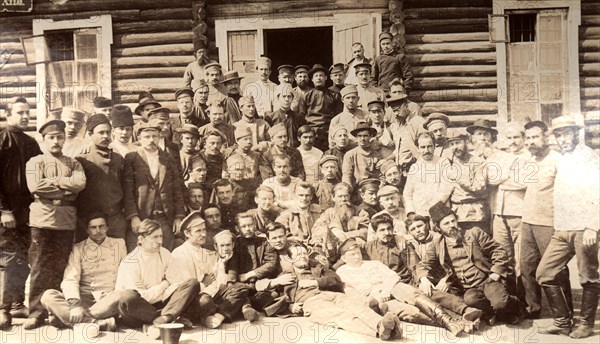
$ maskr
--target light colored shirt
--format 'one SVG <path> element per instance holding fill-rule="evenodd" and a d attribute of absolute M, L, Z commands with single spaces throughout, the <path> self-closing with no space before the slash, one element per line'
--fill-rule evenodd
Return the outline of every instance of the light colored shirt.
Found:
<path fill-rule="evenodd" d="M 125 257 L 127 253 L 124 240 L 107 237 L 100 245 L 97 244 L 89 238 L 79 243 L 75 244 L 69 258 L 68 264 L 65 270 L 61 288 L 66 299 L 81 299 L 81 294 L 85 294 L 92 295 L 96 301 L 100 300 L 103 296 L 114 290 L 119 265 Z"/>
<path fill-rule="evenodd" d="M 548 154 L 544 157 L 539 159 L 533 155 L 525 165 L 524 170 L 526 174 L 523 181 L 527 188 L 524 197 L 523 205 L 524 204 L 522 221 L 529 224 L 545 226 L 554 226 L 554 203 L 550 200 L 554 200 L 554 195 L 555 179 L 557 171 L 557 166 L 560 159 L 561 155 L 555 151 L 550 149 Z"/>
<path fill-rule="evenodd" d="M 143 152 L 145 152 L 147 159 L 150 171 L 152 175 L 155 179 L 158 175 L 160 163 L 159 165 L 159 155 L 158 151 L 151 152 L 146 150 Z"/>
<path fill-rule="evenodd" d="M 244 96 L 253 96 L 256 104 L 256 109 L 258 116 L 262 118 L 265 117 L 265 113 L 274 111 L 274 104 L 276 100 L 275 94 L 277 85 L 269 80 L 265 82 L 258 80 L 257 81 L 251 82 L 246 85 L 243 92 Z"/>
<path fill-rule="evenodd" d="M 289 177 L 292 179 L 288 185 L 283 185 L 279 183 L 276 177 L 269 177 L 263 181 L 262 185 L 270 187 L 273 191 L 275 195 L 274 202 L 275 200 L 275 204 L 283 205 L 282 208 L 286 208 L 294 204 L 294 189 L 296 184 L 302 181 L 302 180 L 296 177 Z"/>
<path fill-rule="evenodd" d="M 588 228 L 598 232 L 600 228 L 600 167 L 598 155 L 590 148 L 580 142 L 572 152 L 564 154 L 558 162 L 554 191 L 554 225 L 556 230 L 567 231 L 580 231 Z"/>
<path fill-rule="evenodd" d="M 323 156 L 323 152 L 317 148 L 313 147 L 309 150 L 304 150 L 301 145 L 298 149 L 302 157 L 304 169 L 306 174 L 306 181 L 312 185 L 316 184 L 319 168 L 319 162 L 322 156 Z"/>
<path fill-rule="evenodd" d="M 359 96 L 358 107 L 365 111 L 368 111 L 368 103 L 372 101 L 377 100 L 385 101 L 385 94 L 383 90 L 379 88 L 373 86 L 367 85 L 366 87 L 361 85 L 357 85 L 358 95 Z"/>
<path fill-rule="evenodd" d="M 180 283 L 190 279 L 196 279 L 200 284 L 200 292 L 213 296 L 225 285 L 217 282 L 219 274 L 223 274 L 225 272 L 218 269 L 218 265 L 219 257 L 216 251 L 208 250 L 204 248 L 196 246 L 187 241 L 172 251 L 171 262 L 166 272 L 166 278 L 171 283 Z M 215 280 L 211 281 L 207 276 L 211 274 L 215 276 Z M 225 281 L 228 276 L 225 274 Z"/>
<path fill-rule="evenodd" d="M 357 108 L 355 112 L 351 113 L 344 107 L 344 111 L 335 116 L 331 121 L 329 127 L 329 144 L 331 148 L 333 145 L 333 129 L 340 126 L 347 129 L 350 141 L 356 143 L 356 138 L 349 133 L 355 129 L 358 123 L 367 121 L 369 117 L 367 111 Z"/>
<path fill-rule="evenodd" d="M 140 147 L 135 145 L 130 142 L 126 144 L 124 144 L 121 142 L 117 140 L 113 140 L 110 145 L 109 147 L 119 154 L 124 157 L 128 153 L 136 150 Z"/>
<path fill-rule="evenodd" d="M 165 274 L 168 266 L 171 260 L 171 253 L 166 249 L 161 247 L 160 252 L 152 253 L 145 252 L 138 246 L 129 254 L 125 258 L 121 263 L 118 270 L 115 290 L 120 291 L 131 290 L 135 290 L 140 294 L 143 299 L 152 304 L 156 303 L 165 299 L 169 296 L 168 291 L 162 288 L 161 284 L 165 279 Z"/>
<path fill-rule="evenodd" d="M 346 183 L 354 188 L 361 181 L 368 178 L 378 178 L 380 175 L 378 164 L 383 158 L 382 154 L 376 150 L 366 151 L 360 147 L 356 147 L 349 151 L 344 156 L 342 166 L 342 181 Z"/>
<path fill-rule="evenodd" d="M 427 161 L 420 157 L 409 169 L 407 178 L 403 194 L 406 211 L 407 213 L 414 212 L 419 215 L 428 216 L 428 209 L 436 203 L 441 182 L 444 175 L 443 173 L 444 169 L 449 163 L 447 159 L 434 156 L 432 160 Z"/>
<path fill-rule="evenodd" d="M 269 141 L 270 137 L 268 131 L 271 127 L 265 120 L 258 118 L 251 121 L 244 116 L 238 121 L 233 123 L 234 131 L 238 129 L 245 128 L 249 128 L 252 133 L 252 138 L 253 146 L 257 146 L 261 142 Z"/>
<path fill-rule="evenodd" d="M 338 268 L 336 272 L 345 284 L 345 288 L 350 288 L 363 296 L 368 296 L 373 292 L 383 295 L 390 295 L 392 288 L 401 280 L 396 273 L 381 262 L 376 260 L 364 260 L 360 266 L 356 267 L 345 264 Z"/>

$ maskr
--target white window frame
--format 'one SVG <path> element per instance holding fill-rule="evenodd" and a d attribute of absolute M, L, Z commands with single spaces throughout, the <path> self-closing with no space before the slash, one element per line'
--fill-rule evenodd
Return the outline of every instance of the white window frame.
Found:
<path fill-rule="evenodd" d="M 219 47 L 219 62 L 225 69 L 229 69 L 229 57 L 228 32 L 233 31 L 256 31 L 255 50 L 256 59 L 264 54 L 264 30 L 275 29 L 300 28 L 317 27 L 332 27 L 335 32 L 336 25 L 347 23 L 356 19 L 356 14 L 335 14 L 331 16 L 317 16 L 285 18 L 271 18 L 267 19 L 253 18 L 219 19 L 215 20 L 215 34 L 216 46 Z M 378 36 L 381 33 L 382 21 L 381 13 L 369 13 L 370 19 L 375 25 Z M 332 41 L 332 51 L 335 55 L 335 42 Z"/>
<path fill-rule="evenodd" d="M 564 109 L 564 113 L 574 115 L 576 120 L 583 122 L 583 118 L 581 114 L 580 100 L 579 69 L 579 27 L 581 23 L 581 5 L 580 1 L 561 1 L 553 0 L 549 1 L 523 2 L 511 0 L 493 0 L 493 15 L 508 15 L 507 11 L 518 10 L 567 9 L 567 43 L 565 46 L 568 52 L 568 65 L 566 66 L 567 82 L 569 86 L 568 103 L 568 107 Z M 498 104 L 498 125 L 501 126 L 506 124 L 508 120 L 508 94 L 507 43 L 496 43 L 496 52 Z"/>
<path fill-rule="evenodd" d="M 55 21 L 51 19 L 33 20 L 33 36 L 44 35 L 44 31 L 65 30 L 72 30 L 88 28 L 101 28 L 101 41 L 97 43 L 100 44 L 102 48 L 101 62 L 100 79 L 101 86 L 99 95 L 111 96 L 111 84 L 112 80 L 111 71 L 111 46 L 113 42 L 112 21 L 111 15 L 106 15 L 94 16 L 87 19 Z M 36 67 L 36 79 L 38 87 L 37 94 L 36 122 L 38 127 L 45 122 L 47 117 L 46 80 L 46 64 L 38 64 Z"/>

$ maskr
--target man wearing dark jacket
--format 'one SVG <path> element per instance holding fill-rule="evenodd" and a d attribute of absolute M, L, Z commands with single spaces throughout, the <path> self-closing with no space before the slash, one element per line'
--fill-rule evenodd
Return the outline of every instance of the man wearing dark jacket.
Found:
<path fill-rule="evenodd" d="M 524 315 L 516 297 L 509 294 L 505 284 L 508 273 L 509 261 L 506 251 L 488 235 L 476 226 L 464 231 L 459 227 L 456 214 L 442 202 L 438 202 L 428 210 L 432 221 L 438 227 L 442 235 L 428 247 L 426 254 L 416 267 L 417 278 L 420 282 L 420 288 L 425 291 L 436 288 L 430 279 L 430 272 L 438 263 L 443 267 L 448 278 L 448 284 L 459 289 L 463 294 L 464 300 L 467 305 L 480 309 L 484 312 L 483 316 L 490 325 L 495 324 L 498 314 L 511 323 L 518 323 Z"/>
<path fill-rule="evenodd" d="M 29 271 L 27 255 L 30 242 L 30 229 L 28 225 L 29 215 L 29 206 L 33 199 L 26 182 L 26 171 L 25 164 L 29 159 L 42 153 L 38 144 L 32 137 L 24 133 L 29 122 L 30 108 L 25 98 L 13 98 L 8 104 L 6 120 L 7 127 L 0 130 L 0 173 L 2 177 L 0 181 L 0 210 L 1 214 L 0 233 L 0 284 L 0 331 L 10 327 L 12 317 L 24 317 L 28 315 L 24 305 L 25 285 Z"/>
<path fill-rule="evenodd" d="M 404 81 L 404 85 L 407 93 L 409 94 L 413 83 L 413 74 L 411 70 L 411 67 L 406 56 L 397 52 L 393 45 L 393 36 L 388 32 L 382 32 L 379 36 L 379 42 L 381 50 L 381 54 L 375 58 L 373 68 L 373 85 L 383 89 L 386 93 L 389 92 L 389 83 L 395 78 L 399 78 Z"/>

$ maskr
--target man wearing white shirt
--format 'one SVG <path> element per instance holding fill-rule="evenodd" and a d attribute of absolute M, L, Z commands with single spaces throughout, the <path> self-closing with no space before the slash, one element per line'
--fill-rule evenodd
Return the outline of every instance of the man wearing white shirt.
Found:
<path fill-rule="evenodd" d="M 346 128 L 348 132 L 350 132 L 355 129 L 358 123 L 362 122 L 366 122 L 369 118 L 367 111 L 358 107 L 359 97 L 357 87 L 353 85 L 350 85 L 343 88 L 340 93 L 344 106 L 343 111 L 334 117 L 331 121 L 329 127 L 329 147 L 333 147 L 333 128 L 340 127 Z M 356 139 L 354 136 L 350 136 L 351 142 L 356 144 Z"/>
<path fill-rule="evenodd" d="M 541 260 L 536 273 L 536 279 L 543 288 L 553 314 L 554 324 L 538 331 L 544 334 L 567 334 L 572 338 L 584 338 L 592 336 L 600 289 L 598 253 L 598 232 L 600 228 L 600 215 L 598 211 L 600 203 L 600 169 L 598 155 L 590 148 L 579 142 L 579 131 L 581 127 L 570 117 L 562 116 L 552 120 L 552 130 L 563 154 L 557 165 L 554 192 L 554 223 L 555 231 Z M 583 290 L 579 327 L 571 332 L 573 314 L 570 311 L 559 276 L 573 256 L 576 256 L 580 279 Z"/>
<path fill-rule="evenodd" d="M 99 213 L 94 213 L 87 218 L 89 219 L 86 230 L 89 238 L 79 243 L 75 244 L 69 258 L 69 262 L 65 270 L 61 286 L 62 292 L 52 289 L 46 291 L 41 298 L 42 305 L 51 313 L 50 324 L 59 327 L 72 327 L 74 323 L 91 322 L 97 322 L 104 330 L 114 331 L 116 327 L 114 318 L 118 313 L 118 302 L 120 294 L 114 291 L 115 282 L 119 265 L 126 255 L 125 243 L 123 239 L 119 239 L 107 237 L 108 229 L 106 215 Z"/>
<path fill-rule="evenodd" d="M 166 273 L 167 280 L 172 283 L 178 283 L 191 279 L 197 281 L 200 285 L 200 290 L 198 295 L 200 308 L 199 317 L 208 328 L 218 328 L 225 319 L 232 320 L 239 312 L 248 294 L 248 288 L 236 282 L 236 276 L 228 273 L 228 264 L 233 251 L 233 241 L 230 242 L 231 253 L 227 255 L 229 249 L 225 247 L 229 239 L 233 240 L 231 232 L 227 230 L 219 232 L 214 238 L 216 251 L 207 249 L 205 247 L 207 233 L 206 224 L 200 212 L 193 212 L 182 221 L 181 228 L 187 239 L 185 243 L 173 251 L 171 264 Z M 228 232 L 232 238 L 227 237 Z"/>
<path fill-rule="evenodd" d="M 276 84 L 269 80 L 269 77 L 271 73 L 271 59 L 263 56 L 258 59 L 256 63 L 256 68 L 258 80 L 247 84 L 244 89 L 244 96 L 252 96 L 255 100 L 257 113 L 260 118 L 264 118 L 265 113 L 274 111 L 273 104 L 276 98 L 275 97 Z"/>

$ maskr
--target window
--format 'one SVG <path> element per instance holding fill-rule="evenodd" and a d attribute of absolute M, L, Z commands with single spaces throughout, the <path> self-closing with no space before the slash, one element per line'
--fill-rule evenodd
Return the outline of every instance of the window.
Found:
<path fill-rule="evenodd" d="M 49 20 L 33 21 L 33 36 L 43 36 L 45 42 L 44 47 L 48 49 L 50 57 L 50 62 L 36 64 L 36 78 L 42 92 L 38 98 L 37 117 L 38 125 L 45 122 L 47 114 L 56 109 L 66 106 L 72 106 L 87 112 L 93 112 L 92 101 L 95 96 L 103 96 L 111 98 L 111 65 L 112 19 L 110 15 L 101 15 L 86 19 L 57 21 Z"/>
<path fill-rule="evenodd" d="M 536 13 L 525 13 L 521 14 L 509 14 L 509 21 L 510 41 L 511 43 L 518 42 L 531 42 L 535 41 Z"/>

